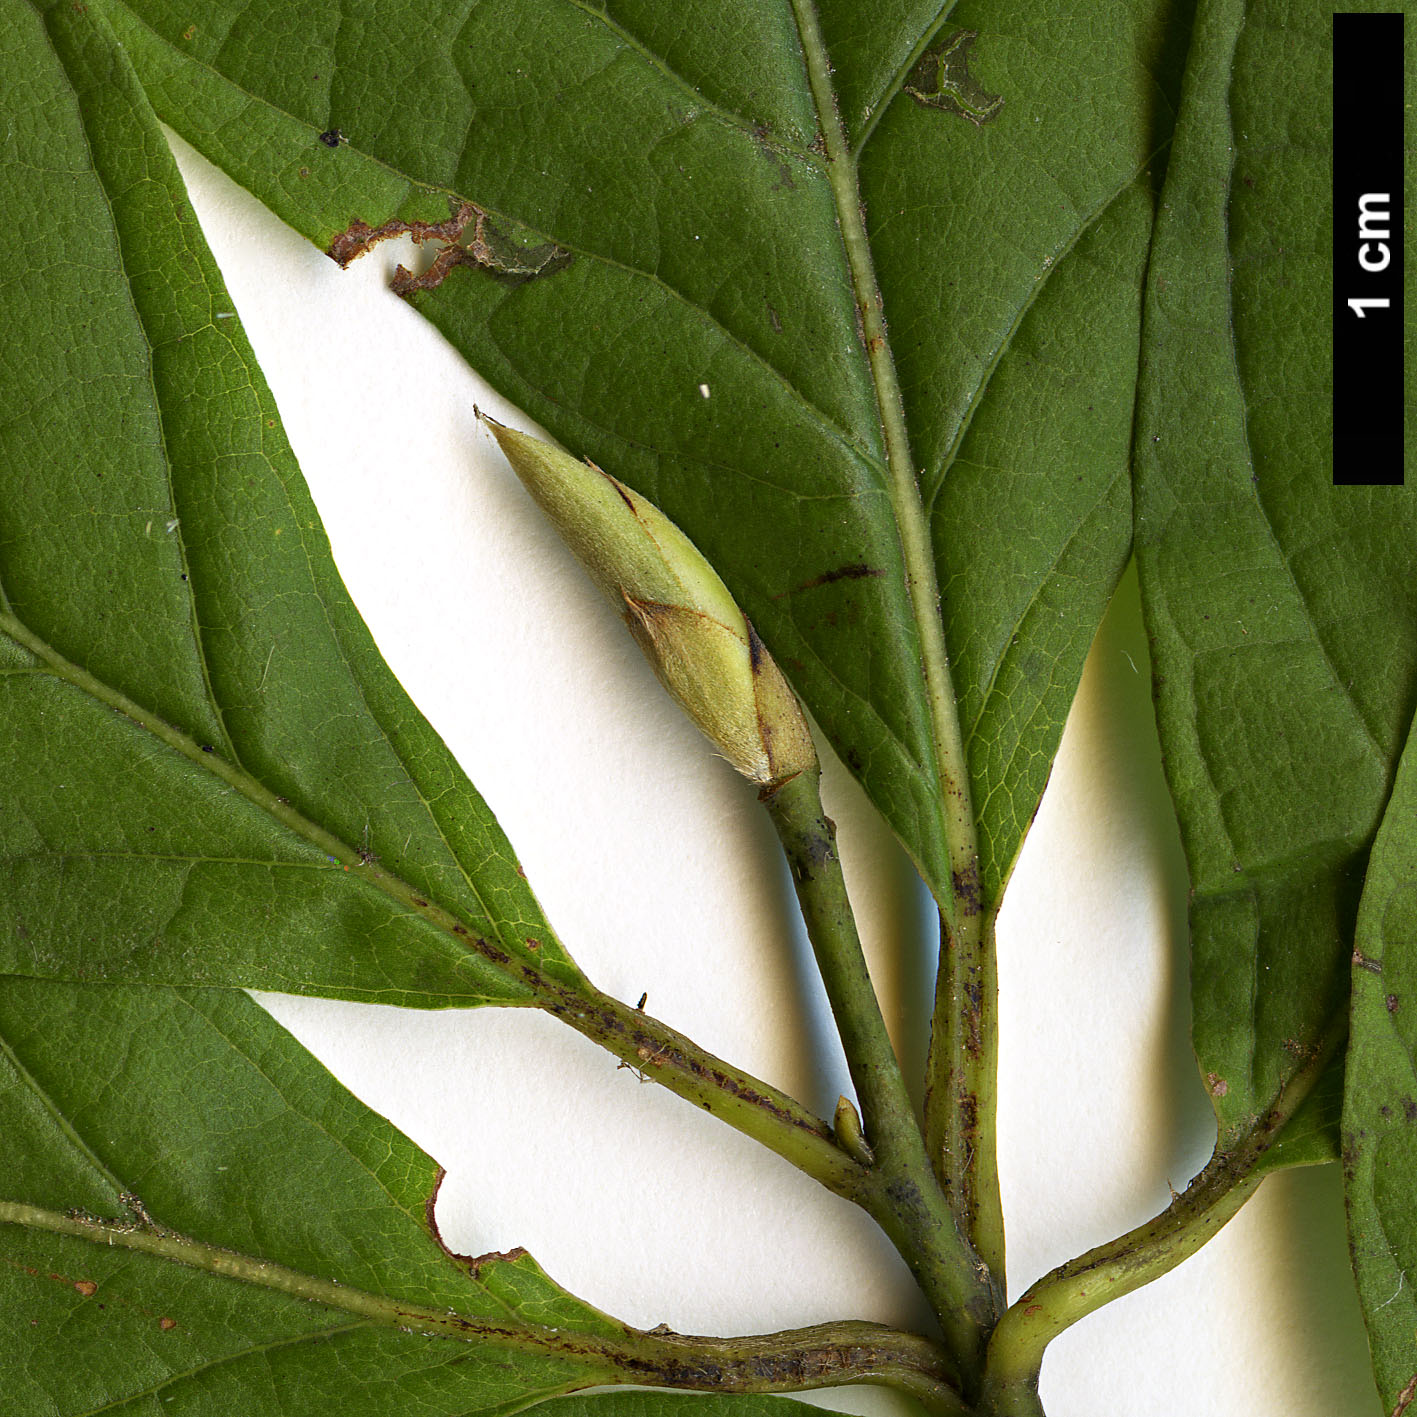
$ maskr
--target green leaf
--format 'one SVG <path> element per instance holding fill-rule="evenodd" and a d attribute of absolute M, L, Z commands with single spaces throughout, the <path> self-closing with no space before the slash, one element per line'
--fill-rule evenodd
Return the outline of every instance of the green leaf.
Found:
<path fill-rule="evenodd" d="M 336 1389 L 349 1412 L 433 1414 L 511 1410 L 604 1376 L 604 1363 L 438 1334 L 430 1319 L 451 1313 L 495 1325 L 563 1326 L 588 1338 L 622 1337 L 627 1330 L 559 1290 L 525 1254 L 469 1261 L 447 1252 L 429 1226 L 441 1172 L 413 1144 L 352 1097 L 258 1006 L 238 992 L 0 980 L 0 1118 L 9 1157 L 0 1191 L 0 1308 L 13 1339 L 0 1346 L 7 1410 L 21 1417 L 86 1413 L 125 1402 L 173 1413 L 314 1414 Z M 158 1252 L 133 1248 L 148 1239 Z"/>
<path fill-rule="evenodd" d="M 0 198 L 20 245 L 2 294 L 9 368 L 0 460 L 11 470 L 0 562 L 0 783 L 0 967 L 74 978 L 226 983 L 427 1005 L 525 1002 L 520 963 L 576 980 L 487 808 L 386 668 L 344 590 L 265 385 L 200 235 L 159 128 L 101 17 L 84 7 L 8 5 L 0 15 L 3 127 L 24 160 L 0 164 Z"/>
<path fill-rule="evenodd" d="M 1202 4 L 1149 267 L 1136 471 L 1137 555 L 1155 669 L 1160 735 L 1192 877 L 1194 1044 L 1219 1122 L 1222 1153 L 1296 1104 L 1341 1037 L 1358 891 L 1417 693 L 1417 499 L 1412 488 L 1334 487 L 1330 468 L 1328 134 L 1329 12 L 1320 5 Z"/>
<path fill-rule="evenodd" d="M 715 1381 L 729 1392 L 712 1403 L 721 1417 L 795 1417 L 763 1389 L 888 1377 L 946 1400 L 931 1344 L 877 1325 L 847 1322 L 760 1338 L 713 1340 L 638 1331 L 582 1303 L 553 1283 L 522 1250 L 471 1258 L 448 1250 L 433 1219 L 442 1170 L 393 1127 L 363 1106 L 262 1009 L 241 992 L 0 977 L 0 1130 L 8 1147 L 0 1205 L 0 1377 L 14 1417 L 84 1417 L 115 1408 L 192 1415 L 236 1411 L 250 1417 L 315 1417 L 337 1391 L 343 1412 L 449 1417 L 517 1411 L 557 1394 L 612 1382 L 693 1389 Z M 608 1404 L 583 1398 L 585 1417 L 652 1401 L 658 1411 L 678 1405 L 658 1394 Z"/>
<path fill-rule="evenodd" d="M 1417 1272 L 1417 1199 L 1411 1180 L 1417 1173 L 1417 911 L 1417 747 L 1415 734 L 1404 753 L 1391 801 L 1373 849 L 1359 913 L 1352 974 L 1351 1034 L 1347 1062 L 1349 1083 L 1343 1112 L 1343 1153 L 1351 1251 L 1371 1347 L 1376 1381 L 1385 1412 L 1402 1412 L 1417 1391 L 1417 1303 L 1411 1284 Z"/>
<path fill-rule="evenodd" d="M 448 1417 L 517 1411 L 575 1388 L 626 1381 L 694 1387 L 713 1358 L 731 1383 L 733 1340 L 709 1354 L 700 1341 L 640 1333 L 578 1301 L 552 1282 L 522 1250 L 470 1259 L 445 1248 L 432 1215 L 443 1172 L 405 1137 L 358 1102 L 255 1003 L 236 991 L 68 983 L 9 977 L 0 979 L 0 1127 L 7 1140 L 7 1169 L 0 1187 L 0 1321 L 11 1338 L 0 1346 L 0 1379 L 13 1417 L 74 1417 L 114 1409 L 191 1415 L 237 1411 L 245 1417 L 308 1417 L 327 1411 L 332 1392 L 353 1417 Z M 811 1408 L 748 1392 L 710 1400 L 719 1417 L 792 1417 Z M 889 1334 L 877 1325 L 845 1324 L 804 1331 L 808 1357 Z M 658 1393 L 577 1399 L 583 1417 L 680 1405 Z"/>
<path fill-rule="evenodd" d="M 1169 127 L 1167 7 L 1141 1 L 1096 6 L 1087 19 L 999 4 L 892 4 L 865 25 L 856 4 L 715 4 L 614 6 L 497 0 L 462 14 L 388 0 L 343 23 L 333 2 L 303 8 L 298 22 L 275 0 L 187 8 L 140 0 L 112 12 L 160 116 L 314 241 L 348 259 L 374 234 L 412 222 L 443 245 L 457 223 L 464 249 L 443 281 L 410 297 L 491 382 L 565 442 L 657 502 L 708 554 L 942 900 L 951 896 L 937 725 L 920 664 L 939 628 L 906 585 L 916 521 L 930 513 L 975 800 L 983 806 L 983 880 L 996 898 L 1039 797 L 1087 646 L 1128 550 L 1126 467 L 1135 376 L 1137 304 L 1150 215 L 1145 169 Z M 819 149 L 822 101 L 808 80 L 817 32 L 824 40 L 861 194 L 891 345 L 866 348 L 839 222 L 855 210 Z M 897 373 L 912 452 L 887 450 Z M 928 57 L 952 44 L 948 73 Z"/>

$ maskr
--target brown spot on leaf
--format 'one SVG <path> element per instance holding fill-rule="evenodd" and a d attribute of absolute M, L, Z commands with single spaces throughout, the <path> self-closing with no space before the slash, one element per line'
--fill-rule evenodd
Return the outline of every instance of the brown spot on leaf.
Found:
<path fill-rule="evenodd" d="M 96 1282 L 89 1280 L 79 1280 L 74 1283 L 74 1289 L 85 1298 L 91 1297 L 97 1292 L 98 1286 Z"/>
<path fill-rule="evenodd" d="M 1405 1120 L 1410 1123 L 1417 1121 L 1417 1101 L 1409 1096 L 1402 1099 L 1402 1106 Z"/>
<path fill-rule="evenodd" d="M 1228 1095 L 1229 1087 L 1228 1081 L 1216 1073 L 1212 1072 L 1206 1074 L 1206 1081 L 1207 1089 L 1213 1097 L 1224 1097 Z"/>
<path fill-rule="evenodd" d="M 885 574 L 884 570 L 858 561 L 824 572 L 796 586 L 775 594 L 772 598 L 779 599 L 847 579 L 878 578 Z"/>
<path fill-rule="evenodd" d="M 512 285 L 564 268 L 572 260 L 571 254 L 551 241 L 532 246 L 520 244 L 507 232 L 498 227 L 484 210 L 469 202 L 461 202 L 446 221 L 433 223 L 392 218 L 375 227 L 357 219 L 332 240 L 327 253 L 343 267 L 384 240 L 409 235 L 418 245 L 431 241 L 443 243 L 427 271 L 417 276 L 402 266 L 397 267 L 390 287 L 398 294 L 434 289 L 460 264 L 482 269 Z"/>
<path fill-rule="evenodd" d="M 980 127 L 996 119 L 1005 104 L 1002 96 L 988 92 L 974 78 L 969 70 L 969 55 L 979 35 L 976 30 L 958 30 L 924 52 L 905 83 L 905 92 L 920 105 L 957 115 Z"/>
<path fill-rule="evenodd" d="M 482 1268 L 487 1265 L 495 1263 L 514 1263 L 528 1255 L 524 1247 L 518 1246 L 504 1252 L 488 1252 L 472 1258 L 468 1261 L 474 1278 L 480 1278 Z"/>
<path fill-rule="evenodd" d="M 1399 996 L 1390 992 L 1385 997 L 1385 1006 L 1387 1011 L 1390 1015 L 1394 1014 L 1398 1011 L 1400 1004 Z"/>
<path fill-rule="evenodd" d="M 159 1321 L 159 1326 L 162 1331 L 169 1332 L 177 1328 L 177 1320 L 164 1316 Z"/>
<path fill-rule="evenodd" d="M 1397 1402 L 1393 1410 L 1392 1417 L 1402 1417 L 1417 1395 L 1417 1374 L 1414 1374 L 1407 1384 L 1399 1394 Z"/>
<path fill-rule="evenodd" d="M 319 134 L 319 141 L 331 148 L 337 148 L 343 140 L 342 132 L 337 128 L 333 128 Z"/>

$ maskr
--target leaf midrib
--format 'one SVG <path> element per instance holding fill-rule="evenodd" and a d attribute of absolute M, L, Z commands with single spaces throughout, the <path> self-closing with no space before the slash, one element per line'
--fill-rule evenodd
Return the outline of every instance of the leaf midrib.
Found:
<path fill-rule="evenodd" d="M 552 1357 L 590 1370 L 614 1359 L 613 1342 L 565 1324 L 552 1327 L 520 1319 L 491 1320 L 448 1309 L 411 1303 L 300 1271 L 279 1263 L 210 1244 L 158 1226 L 128 1227 L 0 1198 L 0 1224 L 59 1235 L 130 1252 L 270 1291 L 360 1317 L 362 1322 L 340 1328 L 383 1327 L 461 1343 L 483 1342 Z M 330 1331 L 320 1330 L 294 1340 L 323 1340 Z M 591 1351 L 576 1353 L 578 1343 Z"/>
<path fill-rule="evenodd" d="M 951 877 L 963 883 L 977 872 L 976 826 L 943 625 L 931 537 L 910 446 L 901 389 L 883 313 L 883 303 L 862 210 L 857 166 L 849 148 L 831 80 L 831 66 L 814 0 L 791 0 L 810 91 L 827 154 L 828 177 L 861 326 L 861 333 L 887 456 L 887 488 L 900 542 L 908 597 L 920 652 L 919 665 L 931 727 L 931 753 Z M 940 906 L 957 927 L 960 911 L 955 896 L 942 881 Z"/>

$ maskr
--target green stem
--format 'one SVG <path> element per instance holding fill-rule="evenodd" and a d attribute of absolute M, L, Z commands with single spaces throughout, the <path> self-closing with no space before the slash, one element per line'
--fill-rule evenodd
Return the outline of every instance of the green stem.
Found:
<path fill-rule="evenodd" d="M 1260 1162 L 1311 1091 L 1346 1036 L 1346 1012 L 1342 1011 L 1332 1019 L 1320 1042 L 1302 1066 L 1292 1074 L 1270 1108 L 1246 1131 L 1225 1140 L 1207 1165 L 1162 1213 L 1135 1229 L 1071 1261 L 1037 1281 L 1002 1317 L 989 1342 L 984 1399 L 1003 1417 L 1030 1412 L 1027 1394 L 1036 1392 L 1044 1351 L 1053 1338 L 1089 1313 L 1163 1275 L 1197 1251 L 1231 1219 L 1261 1182 Z"/>
<path fill-rule="evenodd" d="M 614 1053 L 620 1060 L 753 1138 L 840 1196 L 857 1201 L 867 1188 L 867 1170 L 836 1146 L 828 1125 L 786 1094 L 720 1060 L 661 1023 L 601 993 L 582 976 L 563 968 L 557 973 L 482 936 L 446 907 L 421 895 L 411 884 L 300 812 L 235 763 L 216 753 L 59 653 L 12 614 L 0 610 L 0 630 L 34 654 L 50 672 L 119 714 L 203 771 L 208 772 L 286 828 L 409 911 L 442 930 L 455 950 L 479 954 L 523 994 L 523 1004 L 544 1009 Z"/>
<path fill-rule="evenodd" d="M 813 0 L 791 0 L 827 160 L 827 171 L 852 284 L 885 444 L 890 499 L 901 542 L 905 578 L 920 647 L 920 667 L 929 710 L 951 881 L 950 893 L 939 904 L 949 927 L 943 939 L 934 1033 L 950 1041 L 947 1047 L 931 1047 L 926 1128 L 933 1163 L 970 1244 L 998 1279 L 994 1292 L 1002 1294 L 1004 1231 L 994 1160 L 995 993 L 983 985 L 993 980 L 990 933 L 981 930 L 978 846 L 968 771 L 943 628 L 933 548 L 909 440 L 900 385 L 890 345 L 860 195 L 857 171 L 837 107 L 831 79 L 831 63 Z M 959 1007 L 970 999 L 971 1017 L 956 1024 L 948 1011 Z M 964 1045 L 975 1038 L 982 1044 L 977 1052 Z"/>
<path fill-rule="evenodd" d="M 966 1374 L 980 1372 L 984 1341 L 993 1316 L 993 1295 L 937 1183 L 867 967 L 836 849 L 834 825 L 822 811 L 818 772 L 803 773 L 762 796 L 781 839 L 825 990 L 838 1028 L 874 1160 L 871 1164 L 872 1190 L 861 1201 L 896 1244 L 935 1309 L 947 1341 Z"/>
<path fill-rule="evenodd" d="M 997 1314 L 1003 1312 L 1004 1229 L 996 1155 L 998 1021 L 994 910 L 983 916 L 975 908 L 954 926 L 940 913 L 940 956 L 926 1074 L 926 1143 L 951 1207 L 996 1281 Z"/>
<path fill-rule="evenodd" d="M 838 1146 L 828 1125 L 786 1094 L 714 1056 L 656 1019 L 589 986 L 568 987 L 541 974 L 532 981 L 537 1005 L 621 1059 L 622 1063 L 760 1143 L 839 1196 L 864 1206 L 870 1190 L 868 1170 Z"/>
<path fill-rule="evenodd" d="M 1160 1277 L 1196 1251 L 1232 1217 L 1260 1182 L 1241 1160 L 1218 1154 L 1165 1211 L 1132 1231 L 1069 1262 L 1038 1281 L 1005 1314 L 990 1340 L 985 1385 L 986 1402 L 1001 1414 L 1029 1411 L 1027 1395 L 1036 1391 L 1044 1350 L 1052 1339 L 1093 1310 Z"/>
<path fill-rule="evenodd" d="M 576 1366 L 565 1391 L 611 1382 L 742 1394 L 796 1391 L 848 1383 L 885 1383 L 917 1396 L 938 1417 L 962 1417 L 968 1410 L 951 1385 L 951 1374 L 938 1347 L 922 1337 L 863 1321 L 846 1321 L 771 1334 L 724 1339 L 642 1331 L 610 1321 L 619 1332 L 613 1336 L 531 1324 L 512 1318 L 485 1319 L 399 1301 L 191 1239 L 148 1222 L 116 1221 L 51 1211 L 26 1204 L 0 1201 L 0 1223 L 45 1231 L 144 1254 L 348 1313 L 367 1323 L 442 1339 L 556 1356 Z"/>

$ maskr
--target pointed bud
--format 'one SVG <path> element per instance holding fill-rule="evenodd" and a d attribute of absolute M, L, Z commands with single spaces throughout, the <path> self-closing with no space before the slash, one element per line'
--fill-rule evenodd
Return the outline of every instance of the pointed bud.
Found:
<path fill-rule="evenodd" d="M 837 1145 L 855 1160 L 866 1166 L 874 1165 L 875 1154 L 865 1138 L 860 1117 L 853 1103 L 843 1095 L 838 1098 L 834 1116 L 833 1128 Z"/>
<path fill-rule="evenodd" d="M 660 680 L 736 770 L 764 789 L 772 789 L 818 764 L 810 733 L 795 694 L 718 575 L 688 538 L 652 504 L 592 464 L 581 462 L 554 446 L 483 417 L 518 476 L 596 582 L 616 604 Z"/>

